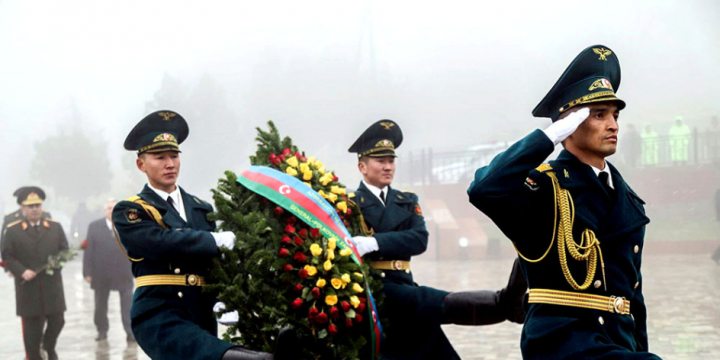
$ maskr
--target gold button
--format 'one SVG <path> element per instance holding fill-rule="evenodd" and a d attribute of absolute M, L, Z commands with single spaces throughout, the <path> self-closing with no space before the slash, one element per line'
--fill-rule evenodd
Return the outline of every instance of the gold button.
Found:
<path fill-rule="evenodd" d="M 637 289 L 639 285 L 639 281 L 638 283 L 637 281 L 634 287 L 636 289 Z"/>
<path fill-rule="evenodd" d="M 174 271 L 175 274 L 180 274 L 181 270 L 182 269 L 176 268 Z"/>
<path fill-rule="evenodd" d="M 603 283 L 599 280 L 596 280 L 594 283 L 594 287 L 597 288 L 599 288 L 602 284 Z"/>
<path fill-rule="evenodd" d="M 193 286 L 197 284 L 197 280 L 198 280 L 196 276 L 194 275 L 189 275 L 187 281 L 189 285 Z"/>
<path fill-rule="evenodd" d="M 385 278 L 385 273 L 383 272 L 381 272 L 380 276 L 382 277 L 380 278 Z"/>
<path fill-rule="evenodd" d="M 393 262 L 393 266 L 395 269 L 396 270 L 402 270 L 403 266 L 403 265 L 402 261 L 398 260 L 397 260 Z"/>
<path fill-rule="evenodd" d="M 410 274 L 411 270 L 410 272 L 410 269 L 406 269 L 405 272 L 408 274 Z"/>
<path fill-rule="evenodd" d="M 639 246 L 637 245 L 635 245 L 634 249 L 634 253 L 638 253 L 639 251 Z"/>
<path fill-rule="evenodd" d="M 179 298 L 183 298 L 183 293 L 182 292 L 178 292 L 178 296 Z"/>
<path fill-rule="evenodd" d="M 602 325 L 604 325 L 604 320 L 602 316 L 601 315 L 598 319 L 599 323 Z"/>

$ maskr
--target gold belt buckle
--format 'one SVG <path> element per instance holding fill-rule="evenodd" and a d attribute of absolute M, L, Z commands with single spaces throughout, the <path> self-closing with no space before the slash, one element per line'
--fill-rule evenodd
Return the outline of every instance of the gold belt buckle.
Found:
<path fill-rule="evenodd" d="M 188 275 L 187 277 L 187 281 L 188 285 L 193 286 L 197 285 L 198 281 L 198 280 L 196 275 Z"/>
<path fill-rule="evenodd" d="M 399 271 L 402 270 L 403 266 L 403 264 L 401 260 L 396 260 L 395 262 L 394 260 L 393 266 L 395 269 Z"/>
<path fill-rule="evenodd" d="M 623 314 L 625 309 L 625 299 L 622 297 L 615 297 L 613 303 L 613 307 L 615 312 L 619 314 Z"/>

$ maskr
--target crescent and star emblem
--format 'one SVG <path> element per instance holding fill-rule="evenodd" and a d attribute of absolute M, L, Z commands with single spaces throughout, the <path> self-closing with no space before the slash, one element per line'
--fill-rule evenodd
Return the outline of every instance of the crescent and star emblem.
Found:
<path fill-rule="evenodd" d="M 282 185 L 278 190 L 280 194 L 286 195 L 290 193 L 291 191 L 289 186 L 287 185 Z"/>

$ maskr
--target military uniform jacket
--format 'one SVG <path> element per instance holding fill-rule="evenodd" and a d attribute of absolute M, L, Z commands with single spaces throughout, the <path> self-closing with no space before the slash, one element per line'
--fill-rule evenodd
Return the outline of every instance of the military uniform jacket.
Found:
<path fill-rule="evenodd" d="M 0 230 L 0 247 L 4 240 L 6 231 L 8 225 L 19 220 L 22 220 L 23 215 L 20 209 L 19 209 L 11 213 L 5 215 L 2 227 Z M 42 212 L 42 218 L 47 219 L 51 219 L 51 215 L 46 212 Z"/>
<path fill-rule="evenodd" d="M 583 163 L 566 150 L 550 165 L 557 176 L 560 186 L 569 191 L 574 202 L 575 218 L 573 228 L 573 236 L 576 243 L 580 242 L 582 232 L 586 229 L 594 231 L 600 243 L 606 276 L 604 280 L 599 259 L 592 285 L 582 293 L 622 297 L 630 301 L 630 316 L 602 311 L 546 304 L 530 304 L 522 338 L 523 355 L 527 357 L 543 342 L 546 347 L 565 343 L 564 348 L 545 354 L 554 358 L 564 358 L 588 346 L 581 341 L 568 345 L 566 329 L 582 329 L 591 333 L 586 336 L 587 340 L 601 338 L 597 341 L 621 349 L 640 352 L 648 350 L 646 327 L 646 309 L 642 291 L 641 264 L 645 227 L 649 222 L 644 210 L 644 202 L 625 182 L 615 167 L 609 164 L 616 195 L 612 196 L 604 188 L 590 166 Z M 554 220 L 553 185 L 549 176 L 536 169 L 554 150 L 553 143 L 538 129 L 499 155 L 487 166 L 476 170 L 475 178 L 468 190 L 470 202 L 493 220 L 524 256 L 531 259 L 540 258 L 549 247 L 553 236 Z M 547 257 L 538 263 L 521 261 L 530 289 L 550 289 L 574 292 L 561 271 L 556 240 Z M 568 264 L 575 281 L 582 284 L 587 274 L 586 263 L 574 260 L 568 255 Z"/>
<path fill-rule="evenodd" d="M 24 219 L 10 224 L 7 228 L 6 237 L 2 245 L 2 252 L 3 258 L 7 263 L 7 268 L 14 276 L 16 300 L 16 312 L 19 317 L 35 317 L 63 313 L 66 309 L 61 271 L 57 268 L 52 275 L 48 275 L 45 271 L 39 272 L 34 279 L 23 283 L 22 275 L 25 270 L 32 270 L 36 272 L 48 263 L 50 257 L 68 249 L 67 239 L 61 225 L 51 220 L 42 218 L 36 232 Z"/>

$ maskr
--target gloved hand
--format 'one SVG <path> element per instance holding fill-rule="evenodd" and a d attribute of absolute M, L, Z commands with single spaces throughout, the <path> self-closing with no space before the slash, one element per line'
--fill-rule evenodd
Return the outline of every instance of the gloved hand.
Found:
<path fill-rule="evenodd" d="M 234 233 L 230 231 L 225 231 L 223 232 L 215 232 L 211 233 L 215 241 L 218 248 L 224 245 L 228 249 L 233 250 L 236 237 Z"/>
<path fill-rule="evenodd" d="M 228 312 L 221 315 L 221 317 L 217 320 L 220 324 L 228 326 L 237 323 L 239 319 L 238 311 L 231 311 L 233 312 Z M 225 304 L 222 302 L 217 302 L 213 308 L 213 312 L 219 313 L 225 310 Z"/>
<path fill-rule="evenodd" d="M 379 246 L 376 239 L 374 237 L 356 236 L 352 238 L 361 257 L 368 253 L 379 250 Z"/>
<path fill-rule="evenodd" d="M 588 117 L 590 112 L 589 108 L 585 107 L 570 114 L 565 118 L 556 121 L 543 131 L 554 144 L 555 145 L 559 144 L 574 132 Z"/>

